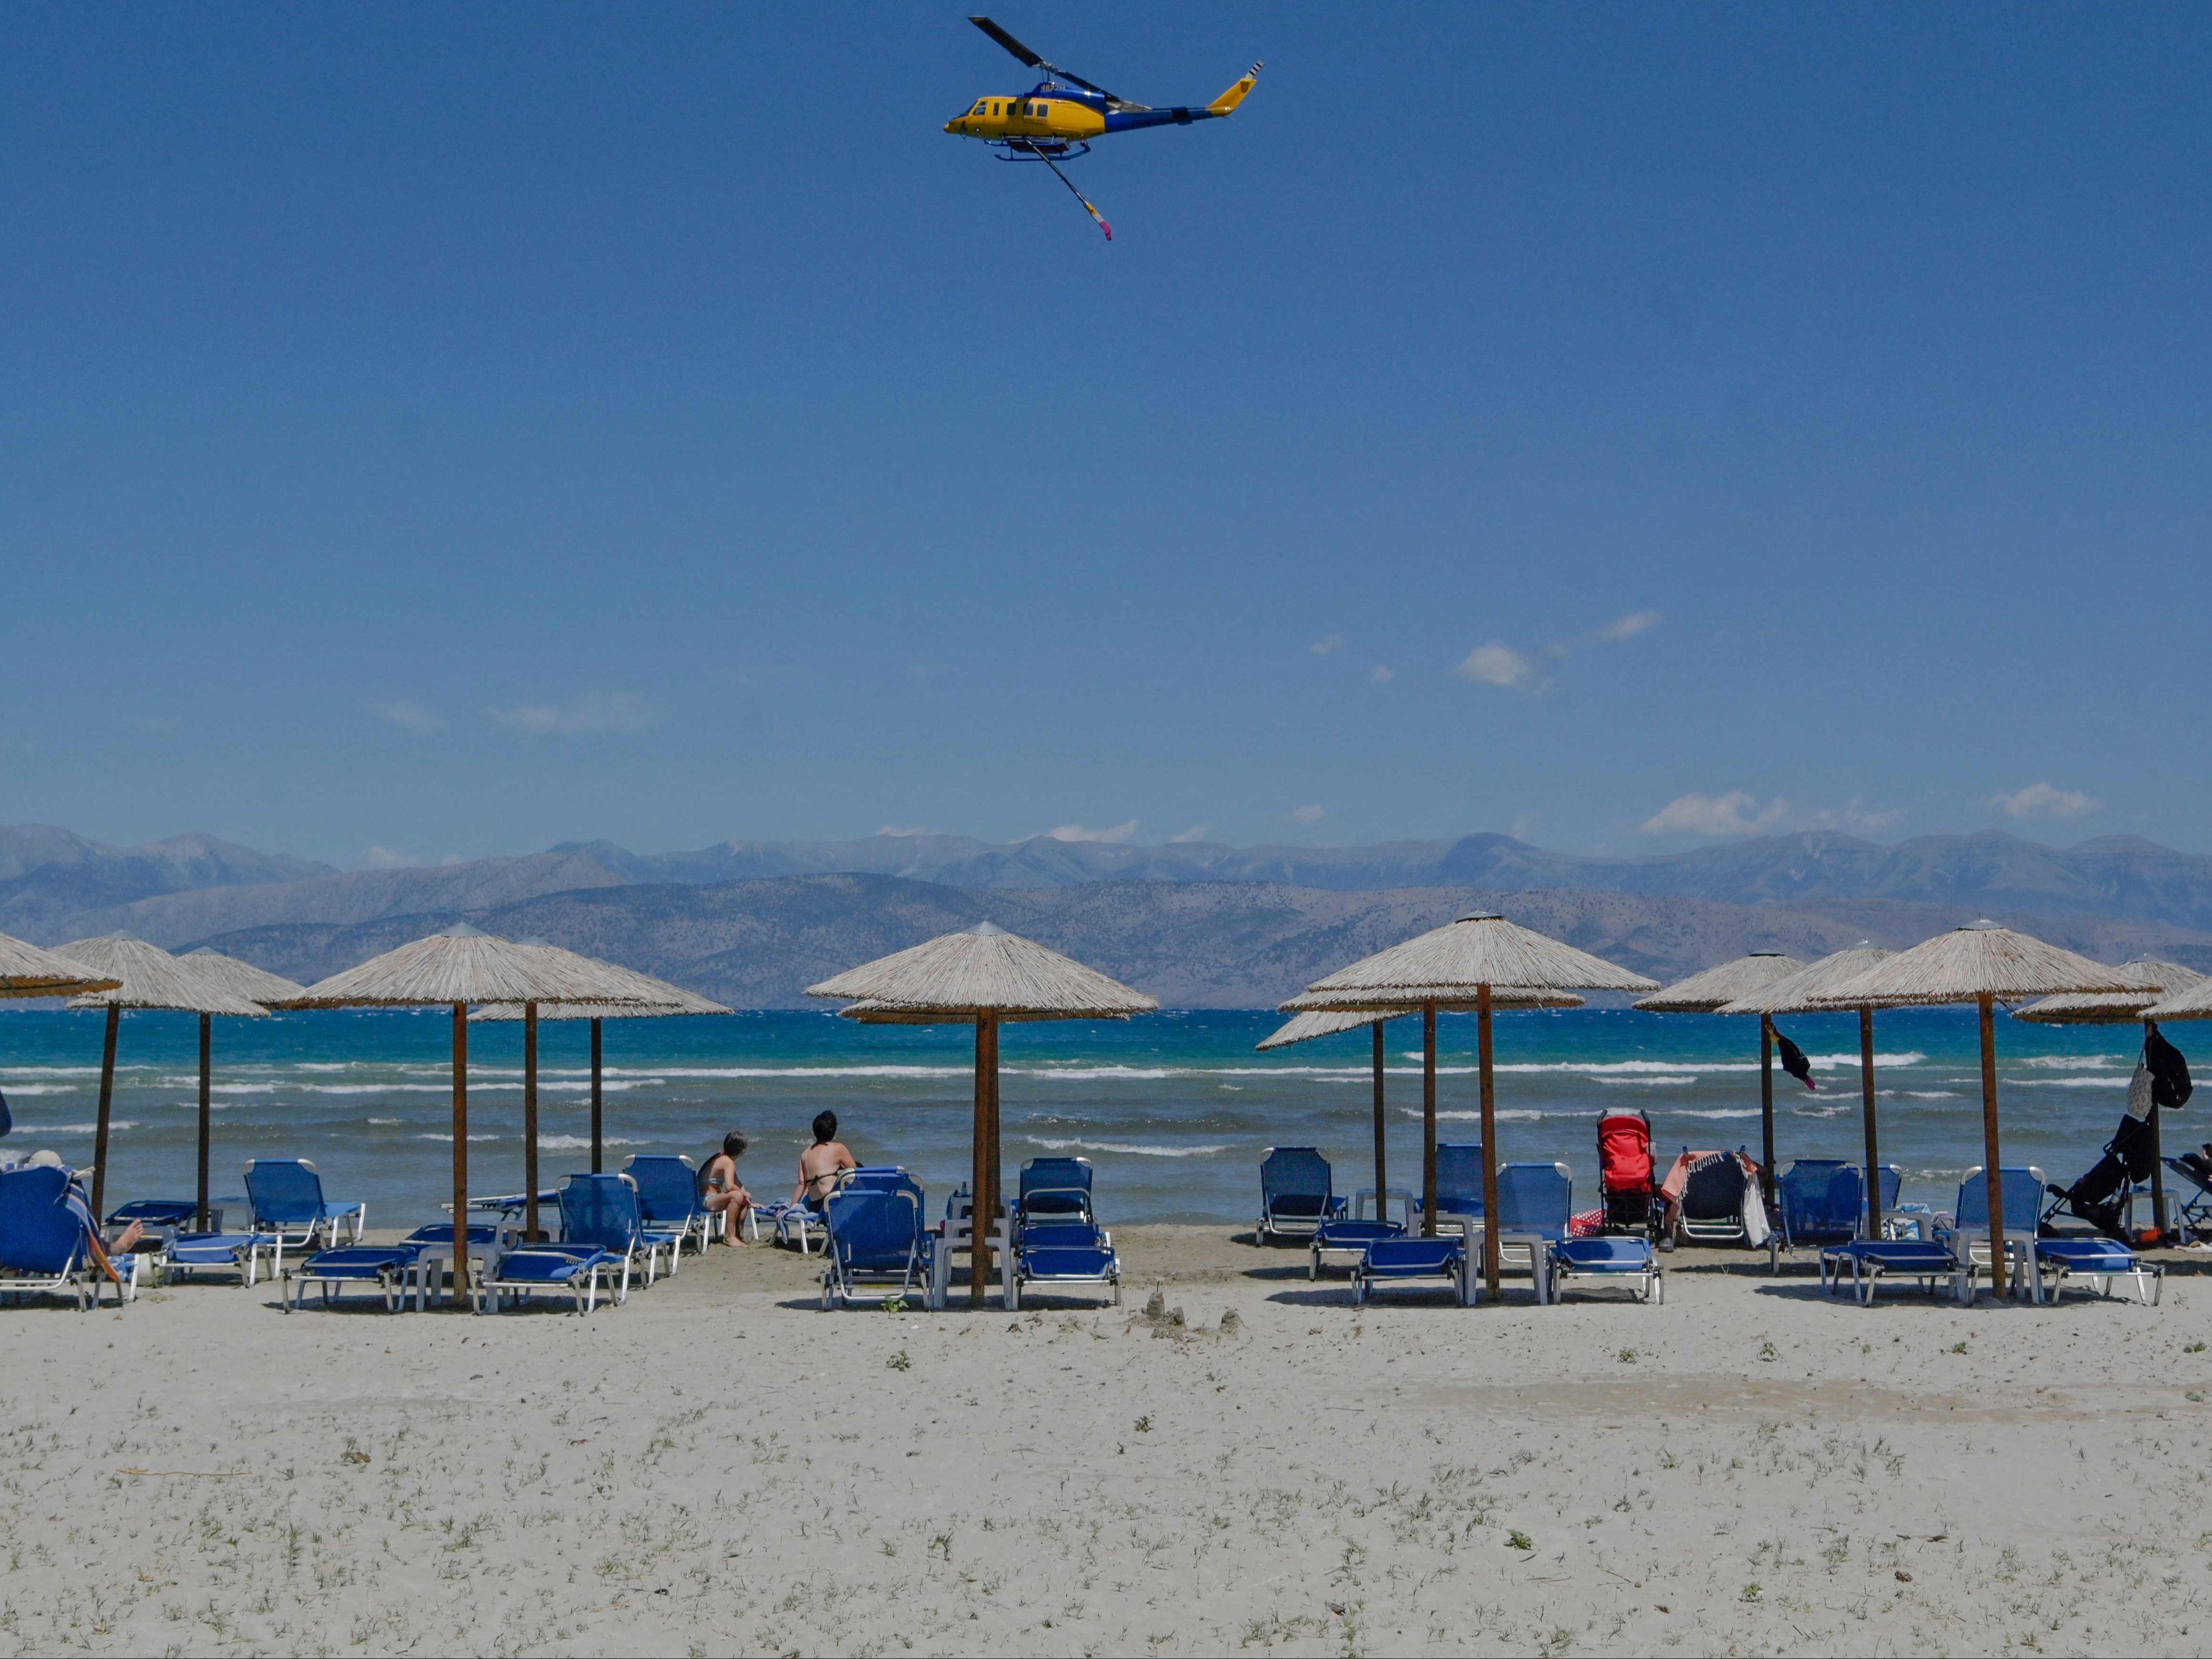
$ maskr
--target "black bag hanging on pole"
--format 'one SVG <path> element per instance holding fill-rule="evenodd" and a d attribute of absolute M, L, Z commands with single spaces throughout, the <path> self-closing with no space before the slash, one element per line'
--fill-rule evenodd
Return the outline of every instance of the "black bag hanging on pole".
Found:
<path fill-rule="evenodd" d="M 2185 1057 L 2160 1033 L 2154 1024 L 2147 1024 L 2142 1063 L 2150 1074 L 2153 1105 L 2172 1111 L 2185 1106 L 2194 1090 Z"/>

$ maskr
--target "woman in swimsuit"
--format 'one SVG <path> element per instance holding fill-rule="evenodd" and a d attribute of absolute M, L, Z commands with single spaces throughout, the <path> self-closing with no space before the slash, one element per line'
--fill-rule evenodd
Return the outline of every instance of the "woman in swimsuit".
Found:
<path fill-rule="evenodd" d="M 747 1150 L 748 1140 L 742 1133 L 734 1130 L 726 1135 L 720 1153 L 709 1159 L 702 1179 L 705 1190 L 702 1201 L 708 1210 L 725 1215 L 723 1244 L 734 1247 L 743 1243 L 743 1222 L 754 1204 L 750 1194 L 738 1178 L 737 1160 Z"/>

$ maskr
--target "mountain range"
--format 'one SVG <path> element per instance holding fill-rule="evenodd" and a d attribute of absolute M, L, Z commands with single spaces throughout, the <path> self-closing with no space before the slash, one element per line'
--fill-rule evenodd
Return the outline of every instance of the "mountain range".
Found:
<path fill-rule="evenodd" d="M 2004 833 L 1921 837 L 1887 845 L 1826 832 L 1757 838 L 1680 854 L 1629 858 L 1554 852 L 1499 833 L 1355 848 L 1231 847 L 1208 842 L 1142 845 L 1039 838 L 1008 845 L 944 835 L 880 835 L 843 842 L 732 841 L 695 851 L 639 855 L 607 842 L 568 843 L 538 853 L 425 868 L 351 871 L 191 834 L 141 847 L 106 846 L 50 826 L 0 826 L 0 929 L 45 944 L 122 929 L 175 949 L 206 942 L 307 980 L 459 918 L 514 936 L 542 936 L 660 973 L 741 1006 L 791 1005 L 811 979 L 947 929 L 988 918 L 1075 954 L 1179 1006 L 1268 1004 L 1341 962 L 1475 907 L 1498 908 L 1545 931 L 1665 978 L 1753 948 L 1814 954 L 1866 937 L 1897 947 L 1984 913 L 2107 960 L 2148 950 L 2212 968 L 2212 859 L 2120 836 L 2055 848 Z"/>

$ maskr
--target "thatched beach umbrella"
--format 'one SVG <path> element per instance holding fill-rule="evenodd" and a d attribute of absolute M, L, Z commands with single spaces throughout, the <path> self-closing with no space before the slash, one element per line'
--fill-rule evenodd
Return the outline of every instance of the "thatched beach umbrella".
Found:
<path fill-rule="evenodd" d="M 517 1002 L 533 1020 L 534 1005 L 550 1002 L 603 1002 L 627 1006 L 644 1002 L 634 988 L 576 954 L 518 944 L 462 924 L 410 942 L 313 985 L 294 1005 L 312 1008 L 447 1006 L 453 1009 L 453 1087 L 454 1282 L 457 1292 L 467 1289 L 468 1255 L 459 1245 L 467 1214 L 467 1009 L 471 1003 Z M 536 1231 L 535 1141 L 533 1124 L 525 1157 L 531 1173 L 526 1226 Z"/>
<path fill-rule="evenodd" d="M 1752 996 L 1804 967 L 1803 962 L 1778 952 L 1753 953 L 1700 972 L 1636 1002 L 1632 1006 L 1644 1011 L 1716 1013 L 1741 998 Z M 1760 1089 L 1762 1129 L 1762 1178 L 1770 1205 L 1774 1195 L 1775 1145 L 1772 1070 L 1775 1034 L 1770 1016 L 1760 1014 Z"/>
<path fill-rule="evenodd" d="M 2136 989 L 2125 992 L 2049 996 L 2013 1011 L 2014 1017 L 2029 1022 L 2059 1025 L 2142 1025 L 2147 1046 L 2158 1025 L 2148 1012 L 2153 1005 L 2190 991 L 2205 980 L 2206 975 L 2185 965 L 2140 957 L 2119 966 L 2115 971 L 2136 982 Z M 2154 1221 L 2162 1241 L 2166 1236 L 2160 1113 L 2154 1107 L 2148 1118 L 2151 1145 L 2151 1185 Z"/>
<path fill-rule="evenodd" d="M 71 996 L 118 988 L 121 980 L 12 936 L 0 933 L 0 997 Z"/>
<path fill-rule="evenodd" d="M 1834 1008 L 1901 1007 L 1972 1002 L 1978 1006 L 1985 1162 L 1989 1180 L 1992 1286 L 2005 1282 L 2006 1272 L 1993 1008 L 1996 1002 L 2012 1002 L 2052 994 L 2118 991 L 2130 989 L 2118 971 L 1985 919 L 1952 930 L 1887 958 L 1838 986 L 1820 1002 Z"/>
<path fill-rule="evenodd" d="M 590 1088 L 592 1173 L 602 1173 L 604 1097 L 603 1072 L 603 1020 L 611 1018 L 646 1018 L 732 1014 L 732 1009 L 653 976 L 602 962 L 598 965 L 635 983 L 641 992 L 658 999 L 648 1004 L 617 1005 L 603 1002 L 538 1004 L 536 1020 L 588 1020 L 590 1024 Z M 528 1105 L 534 1125 L 535 1105 L 536 1044 L 526 1004 L 505 1003 L 485 1006 L 470 1016 L 472 1021 L 525 1021 Z"/>
<path fill-rule="evenodd" d="M 1434 1233 L 1437 1202 L 1436 1155 L 1436 1015 L 1440 1009 L 1473 1008 L 1478 1014 L 1479 1066 L 1486 1220 L 1497 1214 L 1495 1120 L 1492 1015 L 1498 991 L 1653 990 L 1658 983 L 1489 913 L 1466 917 L 1380 952 L 1312 984 L 1306 993 L 1281 1005 L 1285 1013 L 1398 1005 L 1421 1009 L 1424 1032 L 1424 1229 Z M 1497 1230 L 1486 1225 L 1486 1282 L 1494 1295 L 1499 1281 Z"/>
<path fill-rule="evenodd" d="M 1833 953 L 1778 980 L 1763 990 L 1719 1008 L 1723 1014 L 1757 1013 L 1769 1021 L 1773 1014 L 1829 1010 L 1833 1005 L 1820 1000 L 1892 954 L 1863 942 L 1859 945 Z M 1859 1004 L 1863 1116 L 1871 1234 L 1879 1237 L 1882 1214 L 1875 1084 L 1872 1004 Z"/>
<path fill-rule="evenodd" d="M 975 1027 L 970 1301 L 981 1305 L 990 1263 L 989 1238 L 999 1211 L 999 1026 L 1006 1021 L 1077 1019 L 1120 1019 L 1158 1008 L 1158 1001 L 1047 948 L 983 922 L 972 929 L 945 935 L 857 967 L 807 988 L 810 996 L 854 1000 L 840 1014 L 870 1023 L 969 1023 Z"/>
<path fill-rule="evenodd" d="M 305 993 L 305 986 L 205 946 L 178 958 L 205 984 L 268 1008 L 288 1005 Z M 211 1126 L 212 1016 L 203 1011 L 199 1020 L 199 1069 L 197 1176 L 197 1226 L 203 1231 L 209 1226 L 210 1215 L 210 1177 Z"/>
<path fill-rule="evenodd" d="M 1371 1025 L 1373 1129 L 1376 1220 L 1382 1220 L 1387 1204 L 1386 1155 L 1385 1022 L 1419 1011 L 1411 1006 L 1374 1010 L 1322 1010 L 1298 1013 L 1255 1047 L 1263 1052 Z M 1522 992 L 1493 990 L 1492 1008 L 1562 1008 L 1583 1006 L 1584 999 L 1569 993 Z"/>
<path fill-rule="evenodd" d="M 204 1228 L 208 1210 L 206 1155 L 210 1107 L 210 1024 L 213 1014 L 265 1018 L 268 1010 L 254 1001 L 228 990 L 161 948 L 121 933 L 76 942 L 61 948 L 61 955 L 115 977 L 115 988 L 73 998 L 68 1006 L 79 1008 L 103 1007 L 106 1009 L 101 1076 L 95 1128 L 94 1165 L 91 1205 L 95 1220 L 105 1214 L 104 1194 L 120 1013 L 125 1008 L 185 1011 L 201 1015 L 201 1152 L 198 1200 L 198 1222 Z"/>

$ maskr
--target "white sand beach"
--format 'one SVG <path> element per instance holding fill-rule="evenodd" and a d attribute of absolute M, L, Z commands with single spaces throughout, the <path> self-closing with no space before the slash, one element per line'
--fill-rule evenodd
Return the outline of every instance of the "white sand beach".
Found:
<path fill-rule="evenodd" d="M 1870 1312 L 1819 1299 L 1807 1270 L 1774 1281 L 1739 1256 L 1680 1253 L 1661 1309 L 1609 1299 L 1461 1310 L 1434 1299 L 1353 1311 L 1341 1283 L 1308 1284 L 1302 1253 L 1255 1251 L 1221 1228 L 1122 1229 L 1131 1294 L 1121 1311 L 1062 1301 L 1020 1313 L 815 1312 L 806 1264 L 763 1246 L 688 1261 L 680 1276 L 592 1315 L 385 1315 L 376 1302 L 283 1316 L 270 1289 L 191 1285 L 87 1317 L 58 1305 L 0 1310 L 6 1344 L 0 1650 L 26 1653 L 1795 1653 L 2201 1652 L 2212 1646 L 2212 1533 L 2201 1513 L 2212 1411 L 2212 1286 L 2180 1257 L 2157 1310 L 2119 1302 L 1965 1311 L 1897 1293 Z M 1183 1325 L 1142 1316 L 1155 1281 Z"/>

